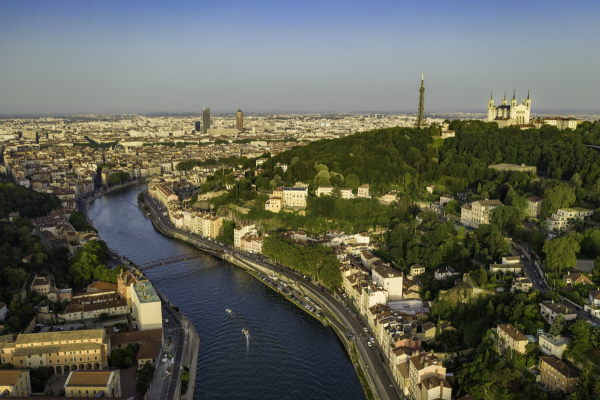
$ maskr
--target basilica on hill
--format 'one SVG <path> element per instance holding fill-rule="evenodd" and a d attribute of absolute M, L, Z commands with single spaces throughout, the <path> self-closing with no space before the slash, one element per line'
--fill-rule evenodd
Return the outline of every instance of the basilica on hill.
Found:
<path fill-rule="evenodd" d="M 523 127 L 528 127 L 530 124 L 531 101 L 529 97 L 529 91 L 528 93 L 527 99 L 523 99 L 522 103 L 518 105 L 514 93 L 509 105 L 505 95 L 501 105 L 497 106 L 496 107 L 492 96 L 488 102 L 488 115 L 487 122 L 497 122 L 500 128 L 512 125 L 519 125 Z"/>

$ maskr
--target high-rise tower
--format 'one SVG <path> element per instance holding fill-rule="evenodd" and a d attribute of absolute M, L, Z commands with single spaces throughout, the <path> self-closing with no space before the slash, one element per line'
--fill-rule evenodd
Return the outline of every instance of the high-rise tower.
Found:
<path fill-rule="evenodd" d="M 240 108 L 238 110 L 236 113 L 236 127 L 239 133 L 244 131 L 243 124 L 243 113 Z"/>
<path fill-rule="evenodd" d="M 203 106 L 202 119 L 202 131 L 205 135 L 210 127 L 210 108 L 203 109 L 205 108 Z"/>
<path fill-rule="evenodd" d="M 419 90 L 420 94 L 419 105 L 417 119 L 415 127 L 418 128 L 422 128 L 426 127 L 425 117 L 424 96 L 425 91 L 424 84 L 424 76 L 422 73 L 422 77 L 421 86 Z"/>

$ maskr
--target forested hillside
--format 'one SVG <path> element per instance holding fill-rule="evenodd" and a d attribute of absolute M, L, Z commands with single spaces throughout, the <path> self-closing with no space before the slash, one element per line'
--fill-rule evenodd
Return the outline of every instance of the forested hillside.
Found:
<path fill-rule="evenodd" d="M 597 151 L 584 145 L 598 137 L 599 125 L 585 122 L 575 131 L 567 130 L 561 131 L 551 126 L 526 130 L 515 127 L 499 129 L 496 123 L 484 123 L 480 121 L 456 121 L 449 126 L 456 131 L 456 137 L 445 140 L 440 147 L 434 146 L 428 130 L 416 130 L 409 128 L 390 128 L 360 133 L 335 140 L 323 140 L 276 155 L 263 164 L 264 172 L 256 181 L 257 186 L 265 189 L 270 188 L 270 182 L 278 176 L 289 186 L 298 181 L 310 182 L 313 186 L 324 185 L 335 185 L 356 188 L 361 184 L 369 184 L 374 192 L 384 193 L 394 184 L 413 189 L 434 183 L 446 186 L 449 192 L 459 192 L 469 187 L 476 188 L 478 182 L 485 179 L 490 164 L 504 163 L 536 166 L 539 174 L 548 178 L 569 180 L 575 172 L 581 174 L 583 187 L 590 188 L 600 179 L 600 158 Z M 277 163 L 288 164 L 286 173 L 276 167 Z"/>

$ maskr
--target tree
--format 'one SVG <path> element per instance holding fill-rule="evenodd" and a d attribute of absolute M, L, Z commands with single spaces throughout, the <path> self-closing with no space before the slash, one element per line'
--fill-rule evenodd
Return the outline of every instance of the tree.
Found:
<path fill-rule="evenodd" d="M 589 198 L 594 201 L 600 201 L 600 179 L 597 179 L 593 186 L 592 186 L 589 194 Z"/>
<path fill-rule="evenodd" d="M 573 190 L 567 184 L 559 184 L 559 185 L 546 189 L 544 193 L 544 201 L 542 202 L 541 213 L 541 217 L 544 218 L 549 216 L 560 208 L 569 207 L 574 204 L 576 200 L 576 196 Z"/>
<path fill-rule="evenodd" d="M 146 392 L 148 388 L 148 387 L 147 383 L 141 380 L 138 380 L 136 383 L 136 392 L 142 395 L 144 395 Z"/>
<path fill-rule="evenodd" d="M 565 318 L 564 314 L 560 313 L 562 314 L 558 314 L 553 323 L 551 327 L 549 332 L 551 335 L 560 336 L 565 328 L 566 324 Z"/>
<path fill-rule="evenodd" d="M 441 316 L 442 315 L 438 316 L 438 321 L 437 323 L 435 336 L 436 340 L 439 339 L 439 338 L 441 334 Z"/>
<path fill-rule="evenodd" d="M 568 352 L 570 356 L 578 357 L 592 349 L 591 337 L 590 330 L 590 326 L 585 320 L 581 319 L 576 319 L 574 323 L 569 327 L 569 331 L 573 334 L 573 337 L 569 343 L 568 348 Z"/>
<path fill-rule="evenodd" d="M 212 188 L 209 182 L 204 182 L 201 186 L 201 193 L 204 194 L 209 192 L 213 189 Z"/>
<path fill-rule="evenodd" d="M 582 180 L 580 174 L 576 172 L 573 175 L 571 178 L 570 182 L 576 187 L 581 187 L 582 183 Z"/>
<path fill-rule="evenodd" d="M 545 242 L 543 250 L 546 255 L 545 263 L 551 270 L 555 271 L 559 274 L 566 269 L 574 268 L 576 264 L 576 254 L 580 251 L 579 237 L 582 235 L 574 234 L 567 234 L 569 235 L 554 238 Z"/>
<path fill-rule="evenodd" d="M 346 180 L 346 186 L 351 189 L 353 190 L 357 190 L 360 185 L 360 181 L 359 177 L 355 174 L 352 173 L 347 175 Z"/>

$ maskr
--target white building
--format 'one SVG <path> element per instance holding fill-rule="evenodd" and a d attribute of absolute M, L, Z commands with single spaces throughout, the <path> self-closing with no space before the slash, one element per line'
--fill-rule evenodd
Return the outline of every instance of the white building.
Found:
<path fill-rule="evenodd" d="M 556 126 L 559 130 L 563 130 L 569 128 L 573 130 L 577 129 L 577 125 L 580 121 L 574 118 L 570 117 L 566 118 L 556 117 L 550 118 L 545 118 L 541 121 L 546 125 Z"/>
<path fill-rule="evenodd" d="M 131 283 L 130 291 L 131 295 L 132 315 L 141 331 L 162 328 L 162 314 L 161 301 L 152 284 L 148 281 L 140 282 Z"/>
<path fill-rule="evenodd" d="M 5 303 L 0 302 L 0 321 L 3 322 L 5 321 L 6 315 L 8 311 L 7 307 Z"/>
<path fill-rule="evenodd" d="M 483 224 L 489 224 L 490 222 L 491 211 L 496 208 L 503 205 L 499 200 L 485 200 L 474 201 L 472 204 L 467 204 L 461 207 L 461 224 L 474 228 L 476 228 Z"/>
<path fill-rule="evenodd" d="M 459 275 L 453 268 L 448 266 L 449 267 L 443 267 L 436 270 L 435 269 L 434 278 L 437 280 L 443 280 L 455 275 Z"/>
<path fill-rule="evenodd" d="M 553 231 L 556 229 L 557 231 L 565 229 L 572 225 L 576 220 L 584 220 L 585 217 L 589 217 L 594 214 L 594 210 L 580 207 L 572 207 L 570 208 L 558 209 L 556 213 L 553 213 L 551 217 L 546 218 L 547 224 L 548 224 L 547 229 L 549 231 Z"/>
<path fill-rule="evenodd" d="M 562 360 L 563 353 L 567 348 L 569 341 L 566 337 L 555 336 L 548 333 L 539 336 L 538 341 L 540 347 L 543 352 L 548 355 L 553 355 Z"/>
<path fill-rule="evenodd" d="M 241 248 L 241 238 L 247 234 L 256 234 L 257 232 L 255 228 L 255 224 L 253 223 L 248 223 L 250 224 L 245 224 L 241 226 L 234 229 L 234 247 L 237 248 Z"/>
<path fill-rule="evenodd" d="M 372 273 L 372 278 L 387 293 L 387 301 L 402 300 L 403 282 L 403 274 L 389 267 L 381 265 L 373 266 Z"/>

